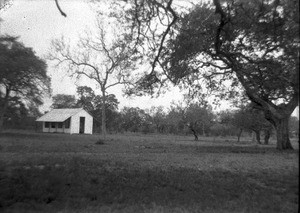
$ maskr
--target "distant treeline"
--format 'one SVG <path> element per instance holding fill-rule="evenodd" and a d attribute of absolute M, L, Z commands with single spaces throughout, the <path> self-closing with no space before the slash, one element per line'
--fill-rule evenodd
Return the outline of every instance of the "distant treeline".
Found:
<path fill-rule="evenodd" d="M 112 133 L 137 132 L 141 133 L 178 134 L 182 135 L 193 134 L 196 140 L 198 136 L 235 136 L 239 137 L 244 133 L 248 134 L 255 133 L 259 142 L 261 134 L 271 136 L 274 131 L 270 123 L 266 120 L 261 112 L 253 108 L 249 105 L 241 107 L 237 110 L 230 110 L 222 111 L 217 113 L 213 111 L 211 106 L 207 104 L 201 104 L 197 103 L 186 105 L 178 103 L 172 103 L 168 109 L 161 106 L 148 109 L 141 109 L 137 107 L 125 107 L 119 110 L 118 107 L 119 102 L 114 95 L 109 95 L 106 104 L 106 118 L 107 132 Z M 67 108 L 84 107 L 94 118 L 94 133 L 101 133 L 101 122 L 102 118 L 101 107 L 101 96 L 92 100 L 85 96 L 78 99 L 73 96 L 60 94 L 53 97 L 53 103 L 52 108 Z M 15 106 L 10 109 L 5 117 L 4 124 L 5 129 L 29 129 L 39 131 L 41 128 L 41 124 L 35 121 L 37 117 L 41 116 L 37 109 L 28 109 L 23 105 Z M 292 137 L 296 137 L 299 132 L 299 122 L 297 117 L 290 117 L 290 132 Z"/>

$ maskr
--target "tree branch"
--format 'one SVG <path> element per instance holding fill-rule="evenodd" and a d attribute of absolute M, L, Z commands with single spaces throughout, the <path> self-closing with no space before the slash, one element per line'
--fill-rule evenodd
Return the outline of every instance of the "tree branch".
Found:
<path fill-rule="evenodd" d="M 151 73 L 155 73 L 154 72 L 155 67 L 157 62 L 158 64 L 159 58 L 163 49 L 165 40 L 167 35 L 168 35 L 170 31 L 172 26 L 174 25 L 178 18 L 177 14 L 175 12 L 171 7 L 173 0 L 170 0 L 167 5 L 167 7 L 165 7 L 157 2 L 156 3 L 160 6 L 166 10 L 164 11 L 171 12 L 172 16 L 173 17 L 171 22 L 167 27 L 167 28 L 164 32 L 162 38 L 160 42 L 159 48 L 155 58 L 154 57 L 154 61 L 152 63 L 152 69 Z"/>
<path fill-rule="evenodd" d="M 62 10 L 60 7 L 59 3 L 58 5 L 58 0 L 55 0 L 56 5 L 58 9 L 62 16 L 67 17 L 67 16 Z"/>

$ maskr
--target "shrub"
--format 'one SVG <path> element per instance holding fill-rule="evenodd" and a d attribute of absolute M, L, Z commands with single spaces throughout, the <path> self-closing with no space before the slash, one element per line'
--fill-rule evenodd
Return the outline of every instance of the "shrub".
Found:
<path fill-rule="evenodd" d="M 105 144 L 105 140 L 103 139 L 98 139 L 95 144 L 98 145 L 104 145 Z"/>

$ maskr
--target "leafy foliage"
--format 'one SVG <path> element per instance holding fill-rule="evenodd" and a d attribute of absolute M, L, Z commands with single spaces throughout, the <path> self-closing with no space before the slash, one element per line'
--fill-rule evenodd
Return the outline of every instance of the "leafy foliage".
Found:
<path fill-rule="evenodd" d="M 191 104 L 186 110 L 186 114 L 185 118 L 189 125 L 191 127 L 196 131 L 201 134 L 201 135 L 206 136 L 209 131 L 209 130 L 213 123 L 214 116 L 212 112 L 212 107 L 208 105 L 206 106 L 200 105 L 202 104 Z"/>
<path fill-rule="evenodd" d="M 6 36 L 2 36 L 0 39 L 0 110 L 0 130 L 1 132 L 4 116 L 10 103 L 16 100 L 20 101 L 25 104 L 36 108 L 43 103 L 42 98 L 44 94 L 50 94 L 50 78 L 46 72 L 47 67 L 45 61 L 36 56 L 34 52 L 31 48 L 25 47 L 21 42 L 17 41 L 18 37 Z"/>
<path fill-rule="evenodd" d="M 77 101 L 77 105 L 81 107 L 82 107 L 89 112 L 92 112 L 94 109 L 94 103 L 93 103 L 96 96 L 94 92 L 91 87 L 85 86 L 81 86 L 77 87 L 77 94 L 79 97 L 79 99 Z"/>
<path fill-rule="evenodd" d="M 53 105 L 52 103 L 51 108 L 55 109 L 68 108 L 75 108 L 77 107 L 76 100 L 74 95 L 58 94 L 52 97 Z"/>
<path fill-rule="evenodd" d="M 119 115 L 119 114 L 117 111 L 119 103 L 119 102 L 114 94 L 110 94 L 105 96 L 105 111 L 106 115 L 105 116 L 107 129 L 110 131 L 117 131 L 118 129 L 118 125 L 119 119 L 118 121 Z M 102 124 L 102 120 L 103 98 L 102 96 L 97 95 L 92 102 L 94 106 L 94 110 L 90 111 L 94 118 Z"/>
<path fill-rule="evenodd" d="M 149 127 L 151 124 L 150 116 L 143 110 L 137 107 L 124 107 L 121 112 L 121 118 L 122 122 L 121 127 L 126 131 L 136 132 L 141 131 L 146 131 L 147 133 L 147 127 L 149 130 Z"/>
<path fill-rule="evenodd" d="M 0 72 L 1 98 L 3 97 L 11 92 L 16 96 L 17 96 L 37 104 L 39 105 L 42 103 L 41 96 L 46 92 L 50 92 L 50 79 L 46 73 L 46 63 L 41 59 L 35 55 L 34 51 L 30 48 L 25 47 L 22 43 L 18 42 L 16 37 L 6 36 L 0 38 L 0 64 L 1 74 Z M 6 90 L 5 92 L 2 90 Z"/>
<path fill-rule="evenodd" d="M 169 51 L 164 60 L 164 66 L 170 79 L 175 83 L 185 82 L 189 85 L 199 85 L 199 79 L 204 79 L 210 90 L 217 90 L 229 98 L 237 94 L 232 88 L 242 87 L 249 99 L 263 111 L 266 119 L 272 123 L 276 129 L 279 149 L 292 149 L 288 138 L 287 123 L 289 117 L 298 104 L 299 88 L 299 21 L 299 12 L 291 1 L 266 1 L 262 2 L 237 0 L 222 2 L 216 0 L 211 4 L 196 5 L 190 12 L 183 17 L 178 25 L 178 36 L 169 42 Z M 228 80 L 231 84 L 229 93 L 224 85 Z M 196 87 L 197 90 L 202 87 Z"/>
<path fill-rule="evenodd" d="M 294 96 L 297 92 L 297 61 L 297 53 L 299 46 L 297 12 L 294 8 L 294 3 L 286 1 L 279 2 L 279 1 L 263 3 L 244 1 L 227 1 L 227 7 L 222 6 L 222 12 L 225 15 L 216 14 L 214 8 L 210 5 L 198 5 L 188 14 L 181 20 L 179 27 L 179 33 L 177 37 L 169 43 L 169 47 L 172 49 L 171 53 L 165 63 L 169 70 L 169 74 L 174 81 L 181 81 L 191 79 L 194 73 L 209 81 L 211 89 L 221 88 L 218 83 L 230 78 L 232 82 L 231 86 L 237 86 L 240 82 L 249 95 L 249 93 L 258 95 L 261 99 L 283 103 L 288 103 Z"/>
<path fill-rule="evenodd" d="M 251 107 L 251 105 L 242 108 L 235 113 L 232 122 L 234 126 L 247 130 L 260 131 L 266 129 L 272 129 L 272 125 L 265 119 L 262 112 L 258 110 Z"/>

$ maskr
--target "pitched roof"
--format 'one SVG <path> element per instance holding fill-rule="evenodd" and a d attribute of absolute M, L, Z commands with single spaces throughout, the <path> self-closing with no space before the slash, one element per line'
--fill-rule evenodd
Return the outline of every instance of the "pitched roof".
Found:
<path fill-rule="evenodd" d="M 36 121 L 53 122 L 62 122 L 66 120 L 72 116 L 76 114 L 80 111 L 84 109 L 82 108 L 67 108 L 63 109 L 54 109 L 37 119 Z"/>

